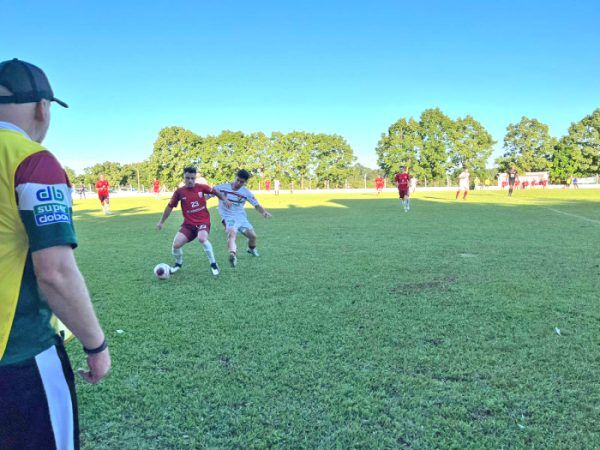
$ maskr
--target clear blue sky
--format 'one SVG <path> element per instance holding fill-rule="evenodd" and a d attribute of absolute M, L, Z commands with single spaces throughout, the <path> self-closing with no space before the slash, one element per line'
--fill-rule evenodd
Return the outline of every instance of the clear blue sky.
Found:
<path fill-rule="evenodd" d="M 417 116 L 426 108 L 439 107 L 452 118 L 471 114 L 487 128 L 498 142 L 495 155 L 499 155 L 506 126 L 525 115 L 546 122 L 555 137 L 564 134 L 571 122 L 577 121 L 600 105 L 600 1 L 375 1 L 371 2 L 331 1 L 173 1 L 131 2 L 107 0 L 102 2 L 22 0 L 2 3 L 0 60 L 17 57 L 41 66 L 49 76 L 57 96 L 70 104 L 71 109 L 53 108 L 53 123 L 45 144 L 67 165 L 78 170 L 104 160 L 127 162 L 144 160 L 150 153 L 158 132 L 163 126 L 179 125 L 202 135 L 219 133 L 223 129 L 267 132 L 300 130 L 342 134 L 353 147 L 360 163 L 376 167 L 375 145 L 388 126 L 401 117 Z"/>

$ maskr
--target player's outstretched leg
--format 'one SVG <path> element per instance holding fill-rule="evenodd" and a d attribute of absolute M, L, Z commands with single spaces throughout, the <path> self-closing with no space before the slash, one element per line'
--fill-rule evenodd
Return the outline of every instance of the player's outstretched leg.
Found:
<path fill-rule="evenodd" d="M 253 229 L 246 229 L 243 233 L 248 239 L 248 245 L 247 252 L 253 256 L 257 257 L 260 255 L 259 254 L 256 248 L 257 239 L 257 235 Z"/>

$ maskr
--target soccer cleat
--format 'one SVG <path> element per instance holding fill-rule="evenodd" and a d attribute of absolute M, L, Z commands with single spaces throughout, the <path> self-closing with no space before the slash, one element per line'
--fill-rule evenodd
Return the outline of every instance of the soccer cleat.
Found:
<path fill-rule="evenodd" d="M 220 271 L 220 270 L 217 264 L 215 263 L 211 263 L 210 268 L 213 275 L 215 276 L 219 275 Z"/>
<path fill-rule="evenodd" d="M 182 264 L 180 263 L 176 263 L 175 265 L 170 268 L 170 273 L 172 274 L 178 271 L 182 266 Z"/>
<path fill-rule="evenodd" d="M 250 249 L 252 248 L 248 248 L 247 251 L 247 253 L 251 254 L 253 256 L 258 257 L 259 255 L 259 254 L 256 248 Z"/>
<path fill-rule="evenodd" d="M 235 254 L 233 253 L 231 253 L 229 257 L 229 261 L 231 265 L 231 266 L 235 268 L 237 264 L 237 258 Z"/>

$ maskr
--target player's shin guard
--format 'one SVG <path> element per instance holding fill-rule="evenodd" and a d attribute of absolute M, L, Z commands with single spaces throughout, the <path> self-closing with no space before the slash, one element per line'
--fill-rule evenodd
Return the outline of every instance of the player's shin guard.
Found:
<path fill-rule="evenodd" d="M 463 200 L 466 199 L 467 195 L 468 195 L 468 191 L 465 190 L 464 194 L 463 195 Z"/>
<path fill-rule="evenodd" d="M 176 263 L 177 264 L 181 265 L 183 262 L 183 250 L 180 248 L 176 249 L 174 246 L 172 249 L 172 255 L 174 256 Z"/>
<path fill-rule="evenodd" d="M 216 262 L 214 255 L 212 244 L 211 244 L 207 239 L 202 245 L 207 256 L 211 264 Z"/>

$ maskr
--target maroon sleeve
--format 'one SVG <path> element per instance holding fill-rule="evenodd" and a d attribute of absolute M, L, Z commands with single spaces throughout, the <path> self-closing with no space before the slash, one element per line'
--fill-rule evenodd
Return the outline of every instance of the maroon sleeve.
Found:
<path fill-rule="evenodd" d="M 216 195 L 216 191 L 211 187 L 207 185 L 203 184 L 199 184 L 200 191 L 207 194 Z"/>
<path fill-rule="evenodd" d="M 172 198 L 171 199 L 168 204 L 169 207 L 174 208 L 178 205 L 180 198 L 180 192 L 178 188 L 173 194 Z"/>
<path fill-rule="evenodd" d="M 15 174 L 15 187 L 26 183 L 49 184 L 67 184 L 68 187 L 72 187 L 66 173 L 56 158 L 48 151 L 43 151 L 34 154 L 25 159 L 19 166 Z"/>

